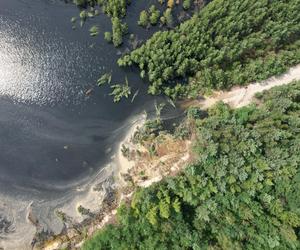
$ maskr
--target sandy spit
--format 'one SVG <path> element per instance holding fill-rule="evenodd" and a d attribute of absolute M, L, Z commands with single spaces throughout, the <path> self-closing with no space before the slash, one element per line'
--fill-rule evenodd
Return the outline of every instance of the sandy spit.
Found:
<path fill-rule="evenodd" d="M 222 101 L 228 104 L 232 107 L 237 108 L 247 105 L 251 103 L 256 93 L 264 91 L 276 86 L 285 85 L 295 80 L 300 80 L 300 64 L 294 67 L 293 67 L 287 72 L 279 76 L 272 77 L 264 81 L 252 83 L 244 87 L 235 87 L 228 91 L 220 91 L 216 92 L 210 97 L 204 97 L 204 100 L 199 101 L 202 108 L 206 109 L 212 106 L 217 102 Z"/>

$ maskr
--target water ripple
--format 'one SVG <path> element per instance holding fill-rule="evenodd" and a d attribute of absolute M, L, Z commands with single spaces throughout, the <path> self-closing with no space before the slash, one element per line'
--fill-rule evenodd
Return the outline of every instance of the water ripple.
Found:
<path fill-rule="evenodd" d="M 78 85 L 74 79 L 75 73 L 81 68 L 86 66 L 84 63 L 80 64 L 79 61 L 89 60 L 87 55 L 84 51 L 86 48 L 75 43 L 68 44 L 55 34 L 47 34 L 47 30 L 41 30 L 37 31 L 32 26 L 29 32 L 22 24 L 22 20 L 15 20 L 12 22 L 0 16 L 0 96 L 6 96 L 18 102 L 23 102 L 41 104 L 56 104 L 60 102 L 69 103 L 79 103 L 84 100 L 84 95 L 82 83 Z"/>

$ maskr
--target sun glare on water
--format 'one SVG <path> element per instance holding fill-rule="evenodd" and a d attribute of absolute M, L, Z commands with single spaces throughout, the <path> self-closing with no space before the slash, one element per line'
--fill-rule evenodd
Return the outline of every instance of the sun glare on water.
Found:
<path fill-rule="evenodd" d="M 60 103 L 63 99 L 65 103 L 69 95 L 78 95 L 79 91 L 75 88 L 71 78 L 75 71 L 72 62 L 72 52 L 69 48 L 53 35 L 47 36 L 46 31 L 42 32 L 35 31 L 33 27 L 29 30 L 24 30 L 24 26 L 19 25 L 18 22 L 14 23 L 8 22 L 0 18 L 0 96 L 9 97 L 15 101 L 28 103 L 47 104 Z"/>

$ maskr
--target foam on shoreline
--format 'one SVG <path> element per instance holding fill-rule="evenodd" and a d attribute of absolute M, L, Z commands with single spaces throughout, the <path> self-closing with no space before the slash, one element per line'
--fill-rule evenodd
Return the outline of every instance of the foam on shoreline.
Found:
<path fill-rule="evenodd" d="M 141 115 L 137 118 L 135 119 L 130 123 L 132 124 L 130 128 L 121 141 L 118 147 L 116 155 L 117 172 L 118 182 L 119 180 L 121 185 L 125 183 L 122 177 L 122 174 L 127 174 L 128 170 L 135 166 L 135 162 L 128 159 L 123 155 L 122 150 L 123 145 L 131 150 L 136 148 L 137 146 L 132 143 L 131 140 L 138 128 L 142 128 L 145 123 L 146 119 L 146 115 Z"/>

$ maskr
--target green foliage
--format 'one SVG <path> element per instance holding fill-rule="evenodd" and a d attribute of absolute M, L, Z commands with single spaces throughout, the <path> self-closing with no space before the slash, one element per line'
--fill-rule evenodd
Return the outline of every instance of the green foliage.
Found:
<path fill-rule="evenodd" d="M 149 141 L 152 139 L 156 138 L 159 134 L 159 133 L 163 131 L 163 122 L 161 119 L 161 113 L 164 107 L 165 107 L 165 103 L 161 103 L 159 104 L 155 103 L 155 117 L 151 119 L 146 119 L 146 120 L 142 127 L 137 128 L 137 129 L 134 134 L 132 139 L 133 143 L 138 144 L 144 145 L 144 142 Z M 151 150 L 154 156 L 155 153 L 155 148 L 151 147 L 149 148 L 150 152 Z"/>
<path fill-rule="evenodd" d="M 113 17 L 118 17 L 120 18 L 125 16 L 126 14 L 127 5 L 129 5 L 131 1 L 129 0 L 98 0 L 97 2 L 98 4 L 108 16 Z"/>
<path fill-rule="evenodd" d="M 186 10 L 190 8 L 191 6 L 191 0 L 183 0 L 183 8 Z"/>
<path fill-rule="evenodd" d="M 157 207 L 153 207 L 153 209 L 152 207 L 146 215 L 147 220 L 148 218 L 149 223 L 151 223 L 153 225 L 157 225 Z"/>
<path fill-rule="evenodd" d="M 99 27 L 97 25 L 93 25 L 90 29 L 89 32 L 90 30 L 90 35 L 93 36 L 97 36 L 99 33 Z"/>
<path fill-rule="evenodd" d="M 151 24 L 152 25 L 156 25 L 158 23 L 160 16 L 160 11 L 154 6 L 156 5 L 152 5 L 149 10 L 149 20 Z"/>
<path fill-rule="evenodd" d="M 112 34 L 105 32 L 104 37 L 106 41 L 111 42 L 117 47 L 123 43 L 123 39 L 126 34 L 128 29 L 127 24 L 123 23 L 126 15 L 128 6 L 131 4 L 131 0 L 73 0 L 80 10 L 80 24 L 82 27 L 88 18 L 93 18 L 100 14 L 100 9 L 102 9 L 102 12 L 111 18 L 112 24 Z M 170 1 L 166 2 L 161 0 L 157 1 L 162 5 L 165 5 L 161 9 L 166 9 L 163 16 L 159 15 L 161 14 L 160 9 L 153 4 L 150 7 L 148 11 L 141 11 L 139 20 L 138 24 L 143 27 L 148 27 L 149 24 L 154 25 L 158 24 L 159 20 L 160 20 L 162 24 L 166 24 L 171 27 L 173 22 L 173 17 L 171 9 L 173 9 L 174 5 L 174 1 Z M 100 32 L 96 28 L 92 28 L 91 32 L 90 32 L 92 36 L 96 36 Z M 76 20 L 75 18 L 72 18 L 73 28 L 76 28 L 75 24 Z M 188 4 L 187 3 L 183 2 L 184 9 L 188 9 L 184 6 Z M 196 1 L 194 4 L 197 5 Z"/>
<path fill-rule="evenodd" d="M 182 174 L 176 177 L 168 178 L 147 188 L 138 190 L 135 194 L 130 207 L 123 206 L 118 210 L 119 225 L 107 227 L 85 243 L 83 250 L 112 249 L 248 249 L 300 249 L 299 231 L 300 227 L 300 153 L 300 82 L 295 82 L 289 85 L 275 88 L 258 96 L 261 102 L 259 106 L 252 105 L 234 110 L 230 109 L 227 105 L 220 103 L 210 110 L 207 118 L 198 120 L 196 111 L 191 111 L 192 115 L 196 120 L 197 137 L 195 149 L 198 158 L 193 165 L 188 166 Z"/>
<path fill-rule="evenodd" d="M 101 86 L 105 84 L 110 84 L 111 82 L 112 77 L 112 73 L 110 72 L 111 73 L 106 73 L 101 76 L 97 81 L 98 86 Z"/>
<path fill-rule="evenodd" d="M 173 19 L 172 10 L 171 8 L 167 8 L 163 14 L 163 17 L 161 19 L 162 23 L 168 25 L 170 27 L 172 26 L 174 21 Z"/>
<path fill-rule="evenodd" d="M 129 86 L 127 78 L 126 79 L 126 83 L 122 85 L 120 84 L 115 84 L 111 86 L 112 92 L 109 94 L 115 99 L 113 99 L 115 103 L 120 102 L 123 97 L 128 98 L 131 94 L 131 87 Z"/>
<path fill-rule="evenodd" d="M 143 10 L 140 14 L 139 20 L 138 23 L 140 26 L 145 27 L 148 25 L 149 21 L 149 19 L 147 11 Z"/>
<path fill-rule="evenodd" d="M 127 24 L 123 24 L 119 18 L 118 17 L 114 17 L 111 19 L 112 25 L 112 40 L 115 47 L 116 47 L 120 46 L 123 42 L 123 35 L 126 34 L 127 34 L 128 30 Z"/>
<path fill-rule="evenodd" d="M 200 108 L 196 107 L 190 107 L 187 111 L 187 118 L 190 119 L 201 119 L 204 115 L 204 110 L 203 112 Z"/>
<path fill-rule="evenodd" d="M 112 36 L 111 32 L 105 32 L 104 34 L 104 38 L 107 42 L 111 43 L 109 42 L 112 42 Z"/>
<path fill-rule="evenodd" d="M 123 42 L 123 36 L 127 33 L 128 27 L 127 29 L 127 24 L 122 23 L 122 19 L 125 18 L 127 6 L 132 2 L 129 0 L 75 0 L 74 2 L 81 10 L 79 15 L 81 22 L 81 27 L 87 19 L 87 18 L 91 17 L 91 18 L 99 14 L 99 10 L 96 8 L 97 6 L 101 7 L 104 13 L 111 17 L 112 27 L 112 35 L 109 31 L 104 33 L 104 37 L 108 42 L 112 42 L 116 47 L 120 46 Z M 93 26 L 90 30 L 91 36 L 96 36 L 99 34 L 99 30 L 98 26 Z M 72 19 L 73 24 L 77 19 Z"/>
<path fill-rule="evenodd" d="M 241 85 L 253 81 L 262 80 L 274 75 L 282 73 L 290 66 L 300 62 L 300 7 L 299 0 L 258 1 L 254 0 L 213 0 L 192 18 L 173 30 L 155 33 L 144 45 L 121 58 L 118 62 L 120 66 L 136 65 L 140 68 L 142 76 L 147 76 L 150 82 L 149 93 L 154 94 L 163 93 L 173 98 L 184 95 L 192 95 L 212 89 L 219 89 L 228 88 L 234 85 Z M 178 80 L 186 79 L 189 83 L 184 85 Z M 162 19 L 165 23 L 169 14 L 165 13 Z"/>
<path fill-rule="evenodd" d="M 88 5 L 94 6 L 96 1 L 94 0 L 73 0 L 74 3 L 78 6 L 82 7 L 86 7 Z"/>
<path fill-rule="evenodd" d="M 84 10 L 82 10 L 79 14 L 80 19 L 84 21 L 86 20 L 87 16 L 87 12 Z"/>

